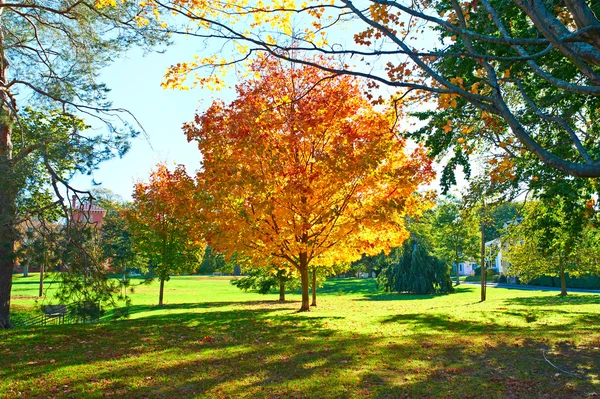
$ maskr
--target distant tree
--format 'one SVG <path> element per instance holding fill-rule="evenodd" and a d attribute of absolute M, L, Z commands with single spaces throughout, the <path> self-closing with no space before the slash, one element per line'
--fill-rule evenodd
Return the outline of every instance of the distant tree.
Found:
<path fill-rule="evenodd" d="M 433 230 L 436 242 L 436 255 L 455 267 L 456 275 L 456 285 L 460 285 L 459 274 L 459 264 L 468 260 L 477 258 L 480 245 L 479 228 L 478 222 L 473 213 L 466 209 L 455 198 L 449 198 L 438 203 L 433 221 L 434 225 Z"/>
<path fill-rule="evenodd" d="M 198 258 L 204 245 L 200 237 L 194 234 L 197 230 L 194 224 L 194 202 L 192 197 L 195 191 L 193 179 L 188 176 L 182 166 L 177 166 L 172 172 L 163 164 L 159 164 L 156 169 L 152 172 L 148 183 L 139 182 L 134 186 L 133 205 L 124 212 L 131 229 L 136 249 L 150 261 L 151 270 L 160 280 L 159 298 L 158 305 L 163 306 L 164 282 L 169 280 L 171 274 L 191 272 L 198 266 Z"/>
<path fill-rule="evenodd" d="M 225 259 L 223 255 L 219 253 L 214 251 L 210 246 L 206 246 L 200 265 L 197 271 L 200 274 L 211 274 L 217 271 L 220 271 L 225 264 Z"/>
<path fill-rule="evenodd" d="M 228 254 L 238 251 L 257 265 L 273 263 L 272 259 L 285 261 L 300 273 L 302 284 L 302 311 L 309 311 L 309 272 L 312 265 L 329 265 L 341 261 L 359 259 L 362 253 L 375 254 L 401 244 L 408 236 L 403 219 L 404 215 L 419 213 L 427 201 L 416 192 L 418 186 L 432 179 L 432 169 L 423 149 L 419 147 L 408 154 L 394 126 L 394 115 L 375 111 L 363 94 L 363 88 L 356 79 L 335 77 L 313 68 L 289 68 L 270 58 L 264 58 L 250 66 L 256 76 L 237 85 L 238 99 L 227 105 L 217 101 L 185 128 L 189 140 L 196 140 L 203 155 L 202 167 L 197 176 L 200 195 L 205 196 L 199 209 L 206 222 L 205 230 L 210 245 Z"/>
<path fill-rule="evenodd" d="M 247 275 L 242 277 L 236 278 L 231 280 L 231 284 L 245 291 L 252 290 L 256 290 L 261 294 L 266 294 L 275 289 L 279 290 L 279 301 L 284 302 L 286 290 L 295 289 L 300 286 L 300 281 L 297 275 L 295 275 L 294 271 L 287 268 L 275 268 L 271 269 L 261 268 L 254 268 L 249 271 Z"/>
<path fill-rule="evenodd" d="M 418 241 L 414 236 L 401 247 L 393 250 L 388 260 L 389 266 L 381 272 L 378 278 L 378 285 L 387 291 L 394 291 L 404 293 L 424 294 L 439 293 L 448 293 L 453 292 L 452 282 L 450 276 L 449 268 L 447 263 L 431 254 L 427 247 Z"/>
<path fill-rule="evenodd" d="M 24 231 L 21 235 L 20 244 L 17 251 L 17 255 L 21 264 L 39 268 L 40 273 L 39 278 L 39 285 L 38 296 L 42 298 L 44 291 L 44 282 L 46 273 L 54 270 L 59 267 L 62 261 L 60 255 L 61 251 L 59 245 L 63 233 L 64 227 L 59 223 L 45 219 L 41 214 L 36 217 L 23 222 L 21 226 Z"/>
<path fill-rule="evenodd" d="M 387 291 L 391 291 L 420 294 L 441 293 L 453 292 L 449 263 L 433 255 L 433 237 L 432 233 L 433 223 L 431 210 L 423 219 L 409 221 L 410 239 L 406 241 L 402 247 L 395 248 L 387 258 L 387 265 L 378 276 L 378 286 Z"/>
<path fill-rule="evenodd" d="M 486 241 L 490 241 L 501 237 L 505 223 L 513 221 L 518 217 L 519 205 L 513 202 L 503 202 L 491 207 L 489 214 L 490 222 L 485 225 L 485 233 Z"/>
<path fill-rule="evenodd" d="M 100 239 L 104 258 L 112 270 L 121 271 L 123 275 L 122 280 L 127 279 L 127 269 L 147 269 L 148 261 L 135 245 L 132 230 L 127 220 L 126 215 L 132 204 L 126 202 L 118 195 L 106 189 L 94 189 L 93 194 L 96 199 L 95 203 L 99 206 L 106 210 L 100 232 Z"/>
<path fill-rule="evenodd" d="M 598 261 L 598 250 L 590 251 L 598 241 L 597 229 L 594 225 L 595 211 L 592 203 L 574 205 L 569 201 L 559 197 L 552 199 L 543 199 L 531 202 L 526 205 L 522 221 L 511 225 L 509 229 L 510 234 L 507 240 L 506 258 L 510 263 L 509 269 L 512 274 L 518 274 L 521 280 L 525 282 L 543 275 L 559 276 L 561 283 L 561 295 L 567 295 L 566 274 L 576 276 L 581 274 L 596 273 L 600 271 Z"/>

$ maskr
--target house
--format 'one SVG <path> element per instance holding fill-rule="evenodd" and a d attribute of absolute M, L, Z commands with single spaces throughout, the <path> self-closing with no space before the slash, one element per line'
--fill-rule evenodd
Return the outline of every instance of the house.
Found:
<path fill-rule="evenodd" d="M 508 269 L 511 264 L 505 259 L 503 259 L 503 250 L 506 251 L 508 243 L 503 244 L 500 238 L 495 239 L 485 243 L 486 251 L 486 262 L 488 262 L 487 267 L 496 270 L 500 274 L 509 275 Z M 521 216 L 517 218 L 504 223 L 503 228 L 505 230 L 512 224 L 519 224 L 522 220 Z"/>
<path fill-rule="evenodd" d="M 473 274 L 474 273 L 474 269 L 477 267 L 477 263 L 473 261 L 467 261 L 463 262 L 458 263 L 458 274 L 462 276 L 468 276 Z M 454 264 L 453 267 L 453 272 L 456 273 L 456 269 Z"/>
<path fill-rule="evenodd" d="M 72 220 L 77 223 L 89 223 L 95 225 L 98 227 L 102 226 L 103 219 L 106 214 L 106 210 L 96 205 L 89 203 L 82 203 L 75 194 L 72 198 Z"/>

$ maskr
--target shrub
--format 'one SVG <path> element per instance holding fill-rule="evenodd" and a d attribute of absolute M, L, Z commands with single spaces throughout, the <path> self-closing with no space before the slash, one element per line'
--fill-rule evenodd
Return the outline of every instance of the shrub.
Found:
<path fill-rule="evenodd" d="M 506 275 L 502 274 L 501 274 L 498 279 L 498 283 L 507 283 L 507 279 Z"/>

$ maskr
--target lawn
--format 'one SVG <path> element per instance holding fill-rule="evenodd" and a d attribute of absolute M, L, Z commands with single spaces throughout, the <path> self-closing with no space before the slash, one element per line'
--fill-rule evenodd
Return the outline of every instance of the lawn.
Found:
<path fill-rule="evenodd" d="M 600 394 L 600 295 L 573 294 L 561 299 L 556 293 L 488 288 L 488 301 L 480 304 L 478 286 L 460 286 L 454 295 L 424 296 L 377 293 L 373 280 L 340 279 L 328 281 L 318 296 L 319 306 L 309 313 L 294 313 L 300 305 L 298 293 L 289 295 L 289 303 L 276 303 L 277 296 L 240 292 L 224 278 L 175 277 L 166 284 L 165 307 L 157 308 L 157 284 L 137 287 L 130 320 L 0 331 L 0 398 L 84 397 L 91 398 L 227 398 L 400 398 L 404 397 L 497 398 L 588 398 Z M 30 310 L 37 287 L 32 279 L 15 278 L 13 304 L 19 313 Z"/>

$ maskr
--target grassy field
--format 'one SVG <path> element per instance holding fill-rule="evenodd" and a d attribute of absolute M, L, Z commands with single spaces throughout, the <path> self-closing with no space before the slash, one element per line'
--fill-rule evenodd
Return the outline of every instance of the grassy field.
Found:
<path fill-rule="evenodd" d="M 290 303 L 277 303 L 277 296 L 240 292 L 224 278 L 189 277 L 175 277 L 166 284 L 166 307 L 156 308 L 157 284 L 139 287 L 133 297 L 132 315 L 129 320 L 92 324 L 0 331 L 0 398 L 191 398 L 195 397 L 220 398 L 413 398 L 430 397 L 469 398 L 586 398 L 600 395 L 600 295 L 574 294 L 562 299 L 553 292 L 488 289 L 488 301 L 479 304 L 477 286 L 460 286 L 455 294 L 442 296 L 420 296 L 376 293 L 374 280 L 329 280 L 320 292 L 318 307 L 309 313 L 297 313 L 299 295 L 289 295 Z M 13 303 L 18 312 L 27 312 L 34 303 L 36 277 L 15 279 Z"/>

